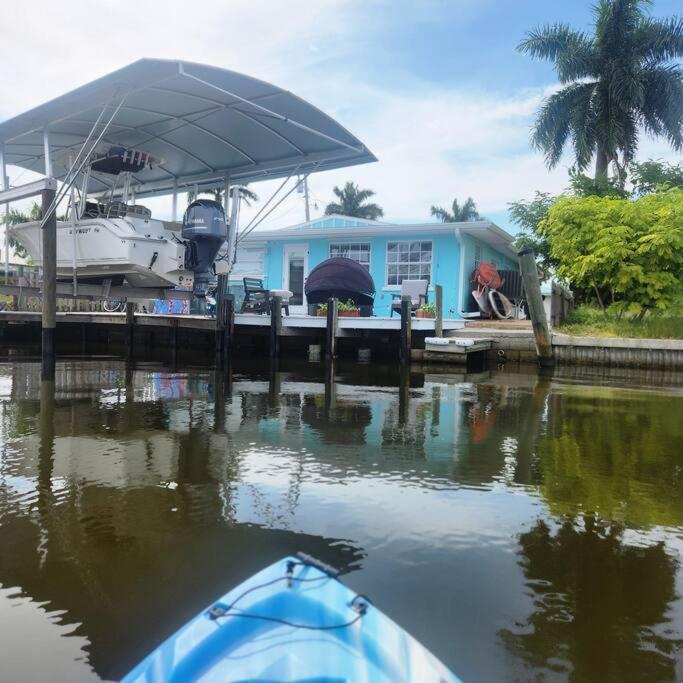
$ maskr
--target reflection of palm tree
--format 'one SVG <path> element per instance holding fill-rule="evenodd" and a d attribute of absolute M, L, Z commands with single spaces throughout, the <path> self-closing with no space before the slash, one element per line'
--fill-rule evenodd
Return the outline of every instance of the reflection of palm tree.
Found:
<path fill-rule="evenodd" d="M 571 671 L 573 680 L 619 681 L 626 680 L 675 680 L 675 643 L 653 629 L 666 621 L 666 613 L 676 596 L 674 579 L 678 563 L 665 552 L 663 543 L 642 547 L 628 546 L 622 541 L 623 528 L 615 525 L 607 527 L 597 524 L 592 517 L 584 517 L 581 525 L 567 521 L 554 534 L 543 520 L 520 537 L 521 565 L 534 598 L 534 613 L 518 631 L 505 629 L 499 633 L 505 645 L 529 667 L 544 672 Z"/>

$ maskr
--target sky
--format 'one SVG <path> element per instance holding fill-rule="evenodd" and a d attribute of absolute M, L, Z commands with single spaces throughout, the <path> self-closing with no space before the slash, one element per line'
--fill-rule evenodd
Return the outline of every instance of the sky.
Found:
<path fill-rule="evenodd" d="M 34 0 L 23 3 L 0 2 L 0 121 L 10 117 L 142 57 L 175 58 L 219 66 L 257 77 L 296 93 L 339 121 L 378 157 L 378 163 L 316 174 L 309 179 L 313 216 L 321 216 L 327 203 L 333 199 L 332 188 L 351 180 L 373 190 L 388 222 L 428 222 L 432 204 L 450 207 L 453 198 L 473 197 L 481 214 L 514 233 L 507 211 L 509 202 L 532 198 L 535 191 L 559 192 L 567 186 L 568 155 L 554 171 L 547 171 L 541 154 L 529 148 L 530 129 L 540 101 L 558 86 L 551 66 L 532 60 L 514 50 L 528 29 L 561 20 L 579 29 L 590 30 L 591 0 L 327 0 L 203 0 L 199 3 L 174 0 L 64 0 Z M 304 220 L 303 197 L 295 192 L 260 227 L 271 229 L 298 223 Z M 680 162 L 680 156 L 661 142 L 642 137 L 638 157 Z M 681 0 L 655 0 L 650 11 L 655 17 L 681 13 Z M 170 218 L 170 199 L 145 201 L 159 218 Z M 261 183 L 252 187 L 264 199 L 272 193 L 273 183 Z M 11 183 L 27 182 L 20 169 L 10 168 Z"/>

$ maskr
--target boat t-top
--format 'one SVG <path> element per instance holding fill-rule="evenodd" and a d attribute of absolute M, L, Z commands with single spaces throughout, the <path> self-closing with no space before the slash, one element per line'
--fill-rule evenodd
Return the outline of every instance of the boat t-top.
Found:
<path fill-rule="evenodd" d="M 0 191 L 0 203 L 33 196 L 52 182 L 56 193 L 52 208 L 57 211 L 57 271 L 59 295 L 95 290 L 93 285 L 129 298 L 161 296 L 177 287 L 203 297 L 214 274 L 229 273 L 235 258 L 237 242 L 269 215 L 308 174 L 376 160 L 360 141 L 320 110 L 287 91 L 260 80 L 221 68 L 181 61 L 143 59 L 0 124 L 0 183 L 6 178 L 6 163 L 43 175 L 40 181 Z M 240 188 L 248 183 L 281 178 L 278 189 L 248 224 L 238 229 Z M 40 263 L 44 220 L 10 226 L 8 233 L 26 248 L 33 262 Z M 145 204 L 145 199 L 165 195 L 172 195 L 172 220 L 157 219 Z M 178 194 L 192 191 L 195 200 L 178 220 Z M 217 198 L 197 198 L 198 193 L 211 189 Z"/>

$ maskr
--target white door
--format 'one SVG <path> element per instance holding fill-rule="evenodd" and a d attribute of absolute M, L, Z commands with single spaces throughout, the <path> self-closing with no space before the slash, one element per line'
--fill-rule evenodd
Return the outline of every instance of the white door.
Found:
<path fill-rule="evenodd" d="M 308 274 L 308 244 L 293 244 L 284 246 L 283 283 L 283 288 L 292 292 L 292 296 L 289 303 L 291 313 L 305 314 L 307 310 L 306 300 L 304 290 L 304 284 Z"/>

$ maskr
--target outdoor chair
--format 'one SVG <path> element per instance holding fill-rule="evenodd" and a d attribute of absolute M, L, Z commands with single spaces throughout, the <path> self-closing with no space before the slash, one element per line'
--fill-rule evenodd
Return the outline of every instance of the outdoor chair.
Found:
<path fill-rule="evenodd" d="M 403 280 L 401 284 L 401 292 L 392 294 L 393 298 L 391 309 L 390 317 L 397 311 L 400 316 L 401 308 L 401 300 L 403 296 L 410 296 L 411 302 L 411 312 L 414 316 L 415 311 L 423 305 L 427 303 L 428 299 L 428 280 Z"/>
<path fill-rule="evenodd" d="M 245 296 L 240 309 L 240 313 L 248 312 L 261 314 L 266 313 L 270 315 L 272 295 L 281 296 L 282 300 L 282 308 L 287 316 L 289 313 L 289 298 L 293 294 L 285 290 L 271 290 L 264 288 L 262 278 L 243 277 L 243 283 Z"/>
<path fill-rule="evenodd" d="M 248 312 L 261 314 L 269 312 L 270 304 L 270 290 L 263 288 L 263 280 L 259 278 L 243 277 L 244 295 L 244 299 L 240 309 L 240 313 Z"/>

